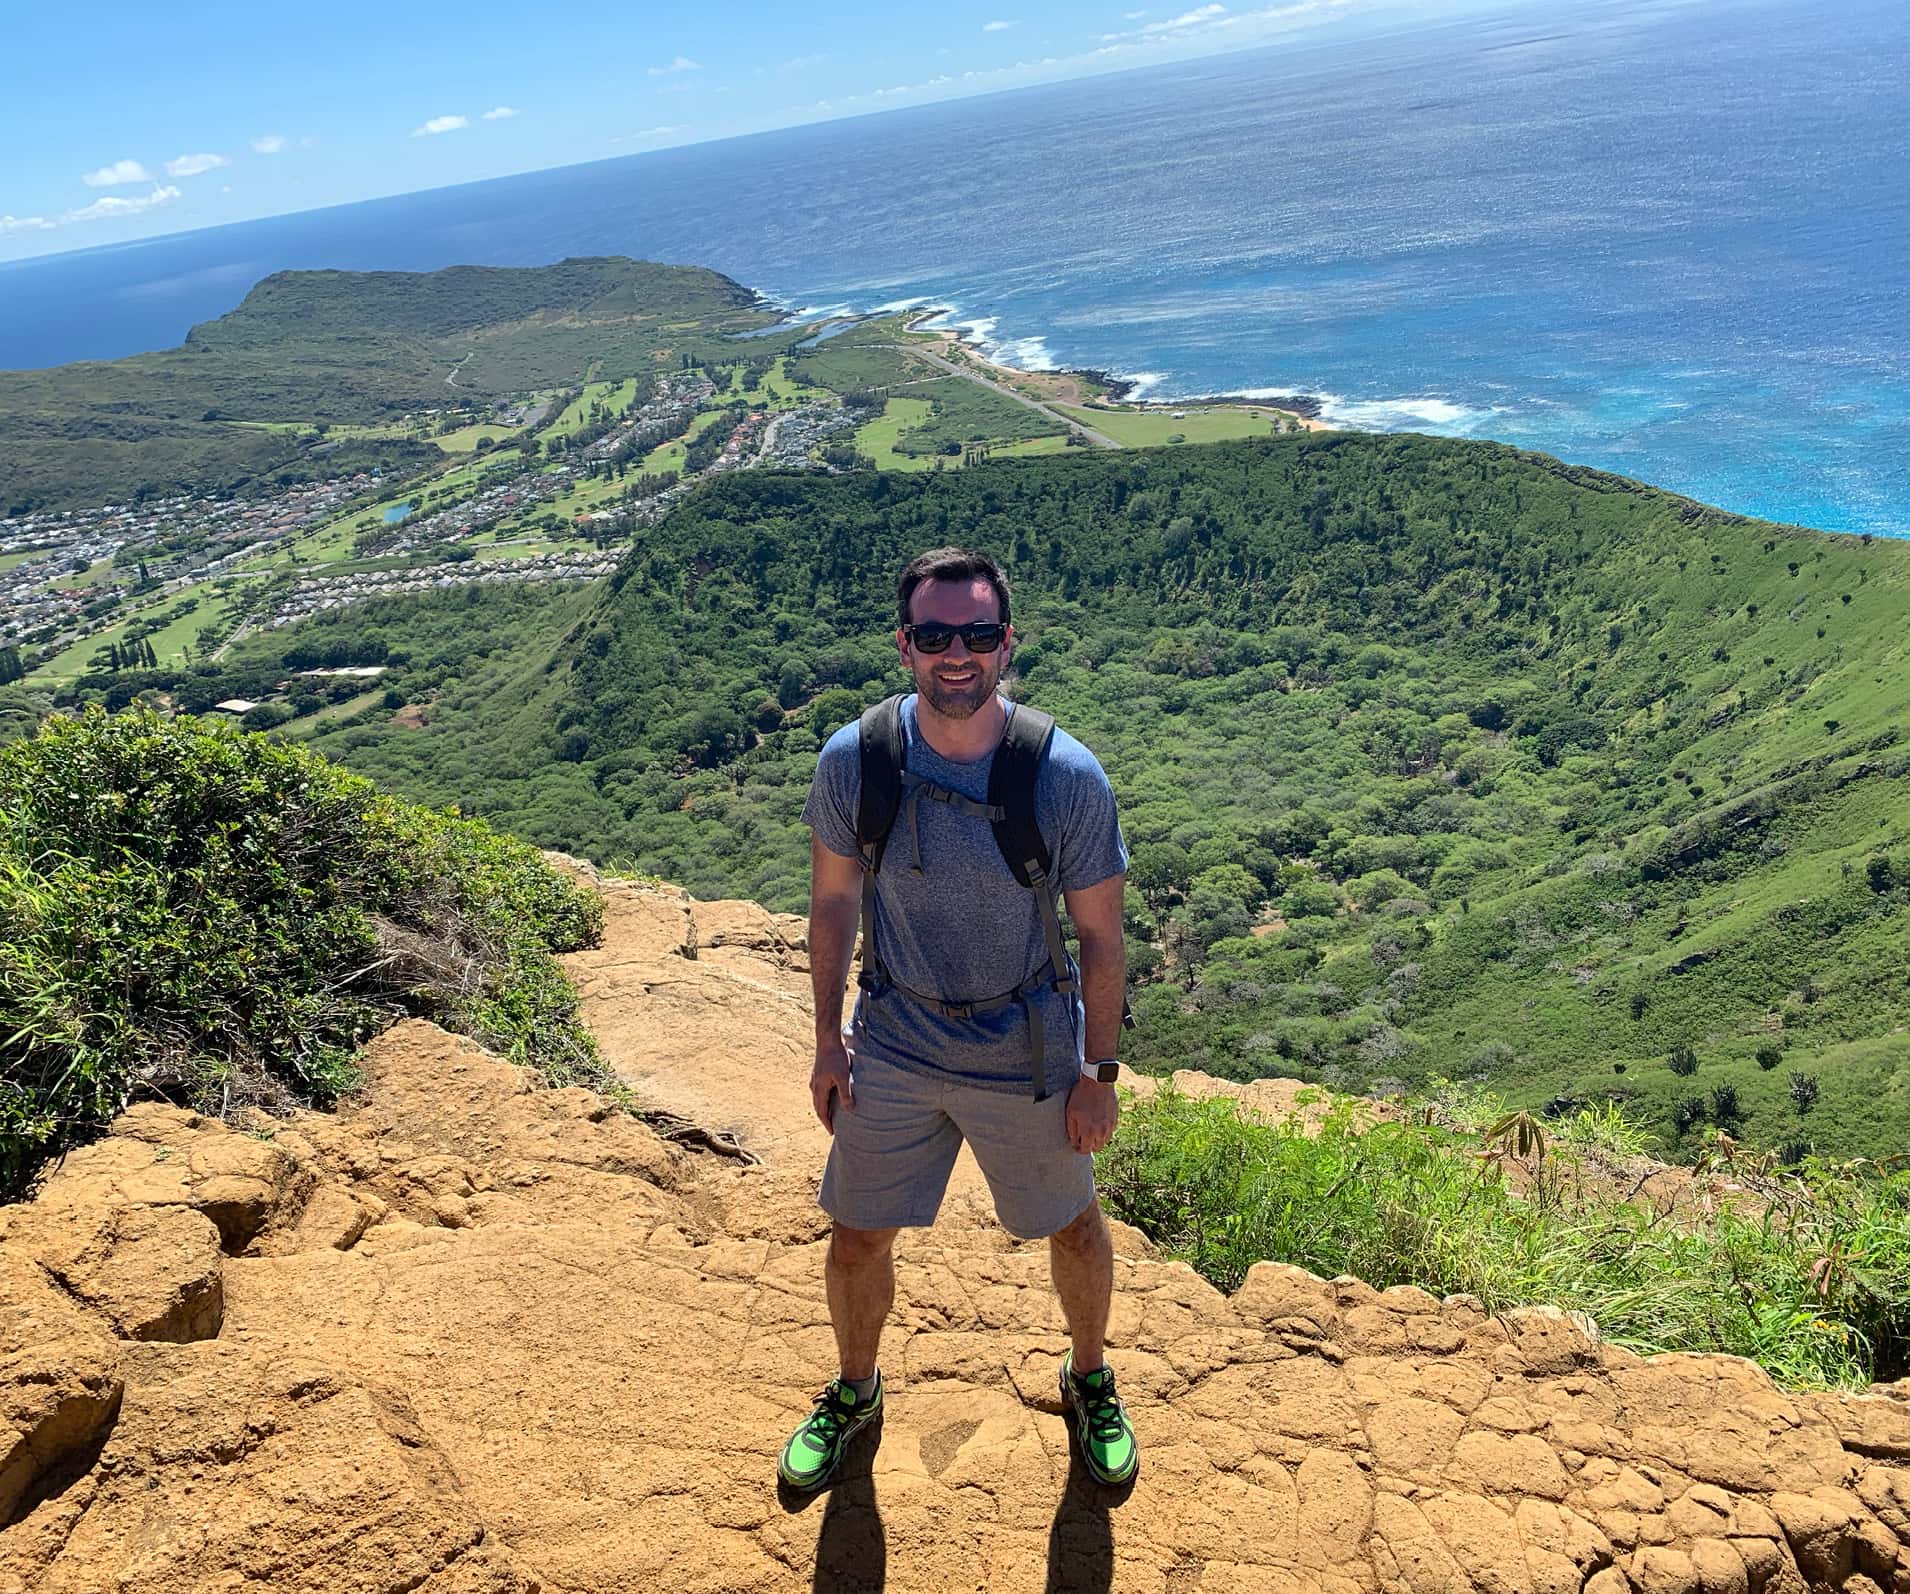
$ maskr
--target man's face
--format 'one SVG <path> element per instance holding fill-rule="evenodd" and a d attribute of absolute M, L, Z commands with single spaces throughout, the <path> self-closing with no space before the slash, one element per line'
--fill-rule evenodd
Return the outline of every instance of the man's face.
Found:
<path fill-rule="evenodd" d="M 994 653 L 972 654 L 958 632 L 945 652 L 937 654 L 920 653 L 910 644 L 906 631 L 896 633 L 902 661 L 910 669 L 918 692 L 934 711 L 950 719 L 965 719 L 987 704 L 995 693 L 1013 646 L 1012 626 Z M 968 581 L 923 581 L 911 595 L 910 616 L 913 623 L 935 622 L 958 625 L 999 620 L 999 603 L 993 587 L 985 577 Z"/>

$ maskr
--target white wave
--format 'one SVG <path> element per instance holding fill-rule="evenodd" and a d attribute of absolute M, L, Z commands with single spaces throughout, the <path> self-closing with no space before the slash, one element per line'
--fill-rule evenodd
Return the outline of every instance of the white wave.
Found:
<path fill-rule="evenodd" d="M 1496 412 L 1492 410 L 1475 408 L 1437 397 L 1395 397 L 1366 400 L 1349 400 L 1337 395 L 1320 394 L 1322 418 L 1357 428 L 1380 430 L 1434 430 L 1461 435 Z"/>
<path fill-rule="evenodd" d="M 1309 389 L 1303 385 L 1286 385 L 1282 386 L 1259 386 L 1229 390 L 1225 393 L 1213 392 L 1195 395 L 1181 395 L 1189 399 L 1227 397 L 1264 401 L 1300 396 L 1308 393 Z"/>
<path fill-rule="evenodd" d="M 1166 373 L 1152 372 L 1140 372 L 1134 373 L 1114 372 L 1116 378 L 1131 384 L 1125 398 L 1129 400 L 1138 400 L 1168 380 Z"/>
<path fill-rule="evenodd" d="M 920 295 L 891 301 L 878 305 L 869 313 L 873 315 L 892 314 L 930 304 L 934 301 L 928 296 Z"/>
<path fill-rule="evenodd" d="M 996 345 L 989 352 L 989 357 L 999 363 L 1030 371 L 1054 371 L 1058 364 L 1046 347 L 1045 339 L 1039 335 L 1012 340 Z"/>

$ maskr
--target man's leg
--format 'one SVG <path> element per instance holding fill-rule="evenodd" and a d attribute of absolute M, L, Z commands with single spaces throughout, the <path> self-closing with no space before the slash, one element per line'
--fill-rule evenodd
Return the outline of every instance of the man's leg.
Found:
<path fill-rule="evenodd" d="M 1072 1366 L 1077 1375 L 1092 1374 L 1104 1365 L 1105 1336 L 1110 1308 L 1113 1273 L 1113 1245 L 1097 1197 L 1069 1224 L 1050 1237 L 1051 1276 L 1070 1329 L 1073 1346 Z"/>
<path fill-rule="evenodd" d="M 894 1296 L 893 1242 L 897 1231 L 894 1227 L 864 1231 L 835 1223 L 825 1264 L 826 1293 L 840 1360 L 840 1375 L 858 1383 L 875 1375 L 880 1337 Z"/>

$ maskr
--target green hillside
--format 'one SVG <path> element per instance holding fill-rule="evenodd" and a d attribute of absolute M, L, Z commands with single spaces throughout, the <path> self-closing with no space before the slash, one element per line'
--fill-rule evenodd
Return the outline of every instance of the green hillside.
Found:
<path fill-rule="evenodd" d="M 686 500 L 562 632 L 471 624 L 490 656 L 437 652 L 416 686 L 433 701 L 422 732 L 369 715 L 317 736 L 316 745 L 412 794 L 465 805 L 531 840 L 624 861 L 711 895 L 741 893 L 793 910 L 806 898 L 806 834 L 796 819 L 820 738 L 901 680 L 888 635 L 892 573 L 922 546 L 967 540 L 999 551 L 1018 584 L 1019 686 L 1097 750 L 1116 785 L 1134 858 L 1129 906 L 1140 1062 L 1380 1091 L 1445 1076 L 1486 1079 L 1522 1102 L 1626 1100 L 1675 1154 L 1710 1124 L 1766 1145 L 1882 1154 L 1909 1145 L 1910 746 L 1906 745 L 1909 549 L 1747 522 L 1635 484 L 1492 444 L 1328 434 L 1121 455 L 1002 462 L 950 476 L 729 477 Z M 353 646 L 349 617 L 261 641 L 330 637 L 341 659 Z"/>
<path fill-rule="evenodd" d="M 237 423 L 376 423 L 416 409 L 643 374 L 691 355 L 735 354 L 729 334 L 771 323 L 747 289 L 704 268 L 665 266 L 619 258 L 577 259 L 542 268 L 457 267 L 433 273 L 284 272 L 265 278 L 229 315 L 193 328 L 182 347 L 111 362 L 85 362 L 44 370 L 0 372 L 0 513 L 79 506 L 183 488 L 243 488 L 309 461 L 310 439 Z M 784 345 L 766 338 L 751 352 L 773 355 Z"/>

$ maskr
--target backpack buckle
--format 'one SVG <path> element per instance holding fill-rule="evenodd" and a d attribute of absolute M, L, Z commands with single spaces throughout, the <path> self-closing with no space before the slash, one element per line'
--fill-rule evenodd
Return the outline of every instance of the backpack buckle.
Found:
<path fill-rule="evenodd" d="M 963 1020 L 971 1020 L 974 1016 L 974 1004 L 970 1002 L 954 1003 L 945 1002 L 941 1004 L 944 1017 Z"/>

